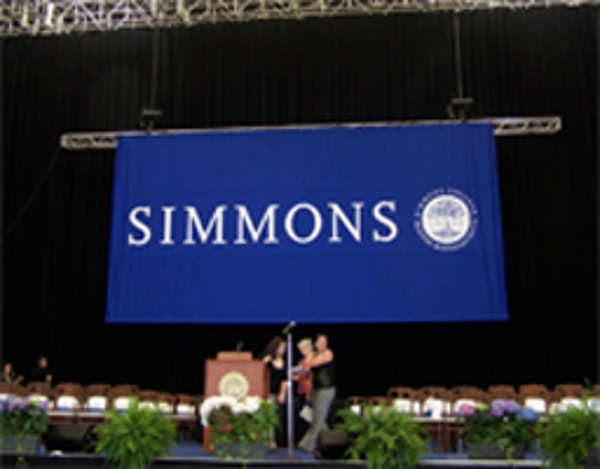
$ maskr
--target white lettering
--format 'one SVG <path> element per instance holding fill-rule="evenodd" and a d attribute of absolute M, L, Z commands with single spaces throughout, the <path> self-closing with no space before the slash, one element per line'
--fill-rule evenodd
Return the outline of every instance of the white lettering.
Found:
<path fill-rule="evenodd" d="M 276 244 L 279 242 L 275 234 L 275 218 L 276 212 L 279 207 L 277 204 L 271 204 L 266 209 L 259 223 L 258 227 L 255 226 L 253 221 L 246 206 L 242 205 L 235 205 L 236 210 L 238 211 L 237 228 L 237 237 L 234 244 L 248 244 L 244 235 L 245 231 L 244 227 L 247 227 L 248 232 L 252 241 L 255 243 L 259 242 L 262 233 L 267 227 L 267 235 L 264 244 Z"/>
<path fill-rule="evenodd" d="M 381 243 L 390 243 L 398 236 L 398 228 L 395 221 L 382 213 L 384 209 L 394 212 L 396 211 L 396 201 L 381 201 L 374 206 L 372 210 L 373 217 L 390 231 L 387 235 L 382 234 L 378 229 L 373 229 L 373 241 Z"/>
<path fill-rule="evenodd" d="M 142 246 L 148 243 L 151 239 L 152 233 L 149 227 L 138 218 L 138 214 L 143 214 L 147 218 L 149 218 L 151 214 L 151 208 L 148 206 L 139 206 L 130 211 L 129 218 L 129 222 L 137 229 L 142 233 L 142 237 L 138 238 L 134 237 L 131 233 L 128 236 L 128 245 L 138 246 Z"/>
<path fill-rule="evenodd" d="M 172 206 L 162 206 L 163 218 L 163 237 L 159 244 L 164 245 L 170 245 L 174 244 L 172 236 L 172 216 L 174 211 L 175 213 L 176 208 Z"/>
<path fill-rule="evenodd" d="M 339 235 L 339 226 L 338 221 L 341 221 L 347 230 L 357 242 L 361 242 L 361 232 L 362 208 L 365 204 L 361 202 L 353 202 L 352 206 L 354 209 L 354 221 L 352 222 L 337 203 L 328 203 L 328 207 L 331 209 L 332 219 L 332 233 L 329 239 L 330 243 L 338 243 L 342 242 L 342 239 Z"/>
<path fill-rule="evenodd" d="M 215 231 L 215 235 L 212 244 L 219 245 L 227 244 L 223 234 L 224 214 L 227 209 L 227 205 L 221 205 L 216 207 L 210 220 L 207 227 L 204 227 L 195 207 L 187 206 L 184 208 L 187 213 L 186 237 L 183 244 L 190 245 L 196 244 L 194 237 L 194 228 L 202 244 L 205 244 L 208 240 L 213 230 Z"/>
<path fill-rule="evenodd" d="M 300 203 L 293 206 L 286 215 L 284 223 L 286 232 L 292 240 L 299 244 L 307 244 L 315 240 L 320 233 L 322 228 L 322 217 L 316 207 L 308 203 Z M 294 227 L 294 218 L 299 210 L 307 210 L 312 214 L 313 220 L 313 230 L 307 235 L 302 237 L 297 234 Z"/>

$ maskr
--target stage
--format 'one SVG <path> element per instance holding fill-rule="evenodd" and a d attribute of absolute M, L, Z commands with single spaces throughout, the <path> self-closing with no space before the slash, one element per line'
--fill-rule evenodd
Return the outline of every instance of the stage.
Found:
<path fill-rule="evenodd" d="M 182 442 L 173 448 L 171 457 L 161 458 L 156 461 L 153 467 L 202 468 L 206 469 L 237 468 L 271 469 L 278 468 L 294 469 L 299 468 L 327 469 L 332 468 L 367 468 L 366 463 L 360 462 L 325 460 L 316 459 L 313 455 L 302 451 L 295 451 L 292 458 L 288 458 L 286 450 L 276 450 L 269 453 L 267 460 L 245 461 L 235 461 L 218 459 L 214 455 L 204 452 L 200 444 L 188 442 Z M 419 467 L 428 468 L 537 468 L 542 466 L 542 461 L 532 456 L 525 460 L 519 461 L 475 461 L 469 460 L 466 454 L 429 454 L 423 457 Z M 107 467 L 104 458 L 84 453 L 42 454 L 27 457 L 27 463 L 29 468 L 52 468 L 65 467 L 76 468 Z M 15 466 L 16 459 L 15 455 L 6 455 L 0 460 L 2 467 Z"/>

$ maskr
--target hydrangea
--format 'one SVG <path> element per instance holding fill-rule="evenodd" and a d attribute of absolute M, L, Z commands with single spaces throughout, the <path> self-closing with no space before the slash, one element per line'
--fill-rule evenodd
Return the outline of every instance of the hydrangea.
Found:
<path fill-rule="evenodd" d="M 458 411 L 458 415 L 464 417 L 471 416 L 475 415 L 476 411 L 476 407 L 472 404 L 468 403 L 464 403 L 459 406 Z"/>
<path fill-rule="evenodd" d="M 523 407 L 520 412 L 519 414 L 522 419 L 530 423 L 534 423 L 536 422 L 538 418 L 538 414 L 532 409 L 528 407 Z"/>
<path fill-rule="evenodd" d="M 502 417 L 506 415 L 510 415 L 517 414 L 521 411 L 521 407 L 514 401 L 510 400 L 494 400 L 490 410 L 490 414 L 495 417 Z"/>

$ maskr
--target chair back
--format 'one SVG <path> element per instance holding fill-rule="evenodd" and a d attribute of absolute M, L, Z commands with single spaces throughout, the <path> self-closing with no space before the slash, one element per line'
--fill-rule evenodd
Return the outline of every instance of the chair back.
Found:
<path fill-rule="evenodd" d="M 66 383 L 60 383 L 55 386 L 52 393 L 54 400 L 56 410 L 63 412 L 71 412 L 80 410 L 82 406 L 82 401 L 84 401 L 85 392 L 83 387 L 77 383 L 68 382 Z"/>
<path fill-rule="evenodd" d="M 345 403 L 348 408 L 354 413 L 358 415 L 362 415 L 362 406 L 365 402 L 365 398 L 361 396 L 350 396 L 345 399 Z"/>
<path fill-rule="evenodd" d="M 514 386 L 510 385 L 502 384 L 497 385 L 493 385 L 489 386 L 487 392 L 489 402 L 500 399 L 507 400 L 518 400 L 518 394 Z"/>
<path fill-rule="evenodd" d="M 393 387 L 388 390 L 387 394 L 389 405 L 399 412 L 406 413 L 416 416 L 421 416 L 421 409 L 422 395 L 419 391 L 409 387 Z"/>
<path fill-rule="evenodd" d="M 84 399 L 84 407 L 88 412 L 97 413 L 103 413 L 109 406 L 109 397 L 111 386 L 107 384 L 100 383 L 89 385 L 85 388 Z"/>
<path fill-rule="evenodd" d="M 553 394 L 548 390 L 546 386 L 538 384 L 528 384 L 519 386 L 519 402 L 523 405 L 528 407 L 538 413 L 543 414 L 548 413 L 550 404 L 555 400 Z"/>
<path fill-rule="evenodd" d="M 175 397 L 175 414 L 179 416 L 193 416 L 197 415 L 198 409 L 198 399 L 194 396 L 187 394 L 177 394 Z"/>

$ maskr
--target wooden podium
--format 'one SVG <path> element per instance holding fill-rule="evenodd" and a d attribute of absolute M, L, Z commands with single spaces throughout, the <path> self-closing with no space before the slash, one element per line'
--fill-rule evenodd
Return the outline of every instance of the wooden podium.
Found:
<path fill-rule="evenodd" d="M 205 364 L 205 382 L 204 393 L 205 397 L 220 396 L 228 396 L 236 398 L 243 398 L 247 396 L 257 396 L 266 400 L 269 396 L 269 374 L 266 364 L 261 360 L 254 360 L 250 352 L 232 352 L 226 351 L 218 353 L 216 359 L 206 359 Z M 210 442 L 210 429 L 204 428 L 204 447 L 206 451 L 212 450 Z"/>
<path fill-rule="evenodd" d="M 225 395 L 237 398 L 249 396 L 257 396 L 266 400 L 269 396 L 269 379 L 267 367 L 263 361 L 253 359 L 251 352 L 220 352 L 215 359 L 207 359 L 205 363 L 205 389 L 204 393 L 206 397 Z"/>

